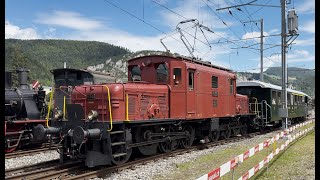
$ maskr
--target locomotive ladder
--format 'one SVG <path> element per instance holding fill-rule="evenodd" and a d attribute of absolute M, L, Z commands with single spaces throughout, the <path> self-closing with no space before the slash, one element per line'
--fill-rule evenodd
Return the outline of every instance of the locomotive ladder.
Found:
<path fill-rule="evenodd" d="M 118 140 L 120 141 L 111 141 L 111 145 L 112 149 L 116 148 L 117 149 L 119 150 L 120 149 L 124 151 L 120 152 L 115 152 L 117 153 L 112 152 L 112 155 L 114 158 L 127 155 L 126 151 L 125 132 L 126 131 L 120 130 L 117 131 L 114 131 L 110 132 L 111 140 L 114 138 L 111 136 L 115 136 L 122 137 L 120 138 L 124 140 L 125 141 Z"/>

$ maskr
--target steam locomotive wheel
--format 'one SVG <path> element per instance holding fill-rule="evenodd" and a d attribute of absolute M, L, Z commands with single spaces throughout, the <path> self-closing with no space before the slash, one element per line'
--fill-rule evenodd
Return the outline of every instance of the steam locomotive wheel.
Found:
<path fill-rule="evenodd" d="M 135 136 L 136 143 L 144 142 L 150 140 L 152 140 L 147 137 L 148 133 L 152 133 L 152 128 L 150 127 L 138 127 L 136 131 Z M 138 151 L 143 155 L 147 156 L 158 153 L 157 152 L 157 150 L 159 143 L 153 143 L 155 144 L 151 144 L 137 147 Z"/>
<path fill-rule="evenodd" d="M 212 131 L 210 136 L 210 140 L 214 142 L 214 141 L 218 141 L 218 140 L 220 136 L 220 131 Z"/>
<path fill-rule="evenodd" d="M 222 139 L 226 139 L 226 140 L 230 138 L 231 134 L 231 130 L 229 129 L 222 131 L 221 134 Z"/>
<path fill-rule="evenodd" d="M 183 128 L 183 133 L 184 131 L 187 135 L 187 137 L 179 140 L 179 144 L 181 148 L 189 148 L 192 144 L 195 138 L 195 130 L 191 127 L 193 126 L 188 125 Z"/>

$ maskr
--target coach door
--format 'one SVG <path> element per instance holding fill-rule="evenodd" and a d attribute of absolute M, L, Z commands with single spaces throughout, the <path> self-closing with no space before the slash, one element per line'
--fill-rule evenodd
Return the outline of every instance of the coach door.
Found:
<path fill-rule="evenodd" d="M 187 74 L 187 118 L 191 118 L 196 117 L 196 88 L 195 84 L 196 80 L 195 71 L 194 69 L 188 69 Z"/>

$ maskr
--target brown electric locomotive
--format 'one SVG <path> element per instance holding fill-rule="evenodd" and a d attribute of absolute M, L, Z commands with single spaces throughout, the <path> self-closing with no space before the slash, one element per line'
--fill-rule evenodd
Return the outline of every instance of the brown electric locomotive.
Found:
<path fill-rule="evenodd" d="M 150 155 L 160 152 L 168 152 L 178 148 L 187 148 L 196 142 L 215 141 L 219 139 L 227 139 L 231 136 L 247 133 L 249 125 L 256 115 L 248 112 L 248 97 L 236 93 L 236 74 L 230 70 L 210 64 L 211 63 L 179 56 L 167 55 L 149 55 L 128 60 L 128 83 L 86 84 L 74 87 L 71 96 L 71 103 L 66 105 L 65 114 L 51 119 L 51 126 L 38 131 L 43 134 L 54 133 L 59 134 L 61 147 L 59 150 L 61 162 L 67 158 L 84 160 L 87 167 L 102 165 L 125 163 L 135 151 L 143 155 Z"/>

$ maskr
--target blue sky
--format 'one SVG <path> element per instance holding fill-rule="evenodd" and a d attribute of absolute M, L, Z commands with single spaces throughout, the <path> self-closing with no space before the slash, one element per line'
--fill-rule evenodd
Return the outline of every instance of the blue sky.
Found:
<path fill-rule="evenodd" d="M 242 24 L 243 21 L 257 20 L 264 19 L 264 44 L 264 67 L 281 66 L 280 46 L 270 47 L 281 44 L 280 36 L 269 36 L 281 34 L 280 8 L 256 6 L 240 6 L 241 11 L 234 9 L 230 9 L 231 13 L 227 10 L 215 11 L 219 8 L 251 2 L 252 0 L 145 0 L 97 0 L 93 1 L 83 0 L 58 0 L 54 1 L 44 0 L 5 0 L 5 38 L 28 39 L 58 39 L 91 40 L 105 42 L 128 48 L 132 51 L 146 50 L 165 50 L 160 41 L 162 37 L 164 43 L 171 52 L 175 52 L 185 55 L 189 55 L 187 48 L 183 45 L 176 27 L 179 22 L 188 19 L 197 19 L 199 23 L 211 29 L 214 33 L 205 30 L 203 35 L 199 28 L 194 27 L 192 23 L 186 23 L 179 26 L 190 45 L 194 47 L 194 55 L 214 64 L 230 68 L 235 71 L 259 72 L 260 62 L 260 38 L 254 38 L 260 36 L 260 22 Z M 288 50 L 287 59 L 288 67 L 315 68 L 315 0 L 291 0 L 291 4 L 287 4 L 287 10 L 295 8 L 299 17 L 299 35 Z M 257 0 L 254 4 L 280 5 L 280 0 Z M 228 40 L 237 40 L 232 43 L 224 43 Z M 239 39 L 253 38 L 248 41 Z M 210 49 L 207 39 L 210 44 Z"/>

